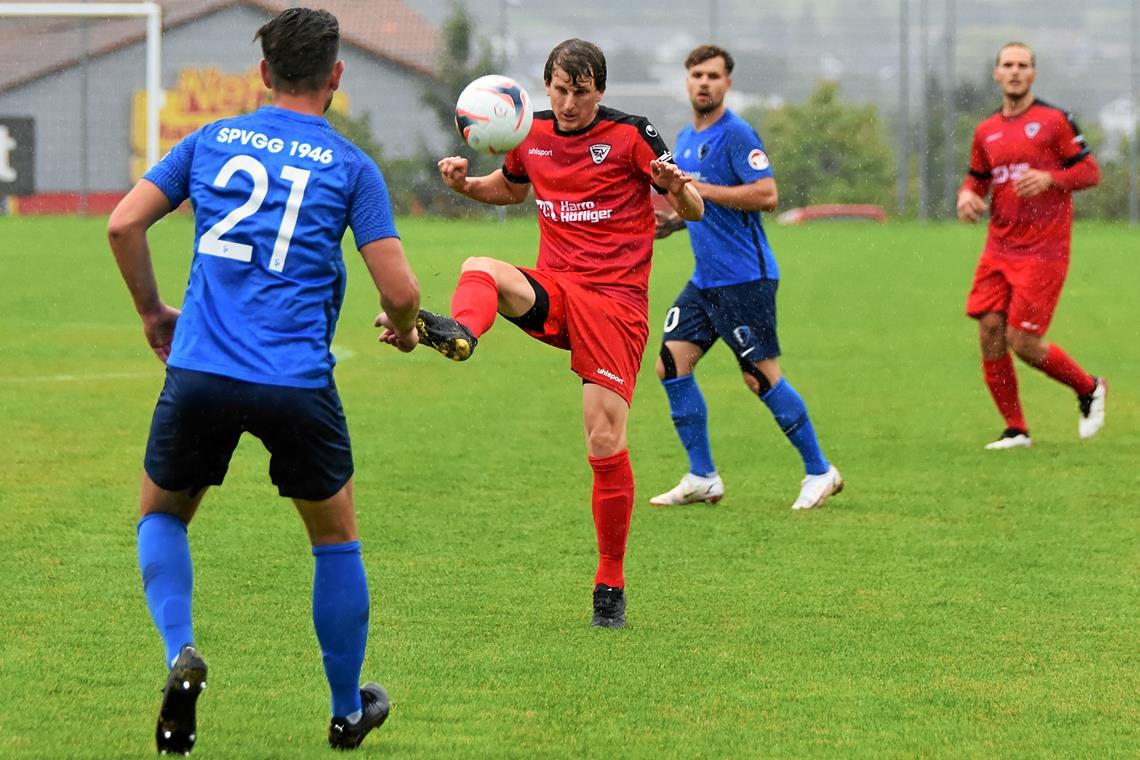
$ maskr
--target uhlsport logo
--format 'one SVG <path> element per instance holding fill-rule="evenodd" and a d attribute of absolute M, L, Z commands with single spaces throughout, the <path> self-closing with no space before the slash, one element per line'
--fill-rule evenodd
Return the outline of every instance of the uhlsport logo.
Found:
<path fill-rule="evenodd" d="M 599 367 L 596 371 L 597 375 L 605 377 L 620 385 L 624 385 L 624 379 L 610 371 Z"/>
<path fill-rule="evenodd" d="M 607 157 L 611 149 L 611 145 L 607 144 L 594 144 L 589 146 L 590 155 L 595 164 L 601 164 Z"/>

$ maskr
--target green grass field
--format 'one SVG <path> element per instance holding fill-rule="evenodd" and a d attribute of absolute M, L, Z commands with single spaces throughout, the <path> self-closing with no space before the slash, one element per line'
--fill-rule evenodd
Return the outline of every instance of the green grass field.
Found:
<path fill-rule="evenodd" d="M 485 337 L 474 360 L 460 366 L 426 350 L 406 356 L 375 342 L 376 299 L 357 255 L 349 254 L 350 287 L 336 340 L 338 381 L 354 440 L 361 533 L 374 600 L 365 675 L 389 687 L 393 717 L 360 751 L 365 757 L 736 757 L 1136 757 L 1140 749 L 1140 511 L 1140 321 L 1137 317 L 1138 234 L 1123 227 L 1076 227 L 1071 275 L 1050 337 L 1111 383 L 1107 427 L 1093 441 L 1078 441 L 1076 404 L 1068 390 L 1019 365 L 1023 399 L 1036 444 L 1033 450 L 983 452 L 1002 425 L 981 381 L 974 324 L 960 313 L 984 229 L 896 223 L 770 229 L 784 275 L 780 296 L 783 369 L 807 401 L 826 452 L 843 472 L 849 487 L 820 511 L 790 512 L 803 471 L 763 404 L 746 392 L 728 350 L 715 348 L 698 373 L 710 410 L 713 451 L 729 492 L 719 505 L 658 511 L 644 501 L 674 484 L 688 466 L 651 367 L 665 310 L 692 268 L 685 234 L 659 243 L 652 283 L 653 332 L 631 421 L 631 447 L 638 491 L 627 563 L 629 626 L 622 632 L 587 627 L 595 553 L 577 381 L 563 352 L 534 343 L 504 321 Z M 0 519 L 0 758 L 149 758 L 163 669 L 161 644 L 147 614 L 135 560 L 136 491 L 149 420 L 162 380 L 104 241 L 102 219 L 0 219 Z M 196 564 L 195 629 L 212 675 L 199 712 L 198 758 L 326 758 L 327 693 L 309 611 L 312 561 L 300 522 L 268 482 L 266 453 L 249 437 L 239 447 L 224 487 L 212 490 L 190 532 Z M 531 264 L 536 238 L 534 224 L 407 219 L 400 226 L 429 307 L 445 311 L 461 259 L 479 253 Z M 191 223 L 183 216 L 158 225 L 151 240 L 166 300 L 179 303 L 190 256 Z"/>

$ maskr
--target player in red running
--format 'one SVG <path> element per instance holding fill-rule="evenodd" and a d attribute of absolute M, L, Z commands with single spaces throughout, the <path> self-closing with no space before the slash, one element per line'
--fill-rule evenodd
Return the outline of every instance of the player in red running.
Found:
<path fill-rule="evenodd" d="M 1075 390 L 1079 406 L 1079 434 L 1082 439 L 1095 435 L 1104 425 L 1107 382 L 1088 373 L 1060 347 L 1043 339 L 1059 299 L 1069 266 L 1073 192 L 1095 186 L 1100 180 L 1100 170 L 1071 114 L 1035 98 L 1030 90 L 1035 78 L 1035 54 L 1026 44 L 1011 41 L 999 50 L 993 77 L 1003 92 L 1002 108 L 980 123 L 974 133 L 969 173 L 957 196 L 957 215 L 964 222 L 977 222 L 986 210 L 985 194 L 992 192 L 988 235 L 967 302 L 967 314 L 978 320 L 985 381 L 1006 425 L 1004 433 L 984 448 L 995 450 L 1029 447 L 1032 443 L 1021 407 L 1010 349 L 1029 365 Z"/>
<path fill-rule="evenodd" d="M 699 221 L 705 207 L 650 121 L 600 106 L 607 85 L 604 53 L 593 43 L 571 38 L 554 47 L 545 64 L 544 79 L 551 109 L 535 113 L 532 130 L 522 144 L 507 154 L 502 168 L 486 176 L 470 177 L 466 158 L 448 157 L 438 162 L 442 179 L 451 189 L 486 204 L 502 205 L 523 203 L 532 187 L 539 212 L 540 244 L 536 267 L 524 268 L 484 256 L 465 260 L 451 303 L 452 318 L 420 310 L 419 340 L 455 360 L 465 360 L 499 313 L 537 340 L 570 351 L 570 369 L 581 378 L 587 453 L 593 473 L 592 507 L 600 556 L 595 577 L 593 626 L 617 628 L 625 626 L 624 557 L 634 498 L 634 481 L 627 448 L 627 416 L 648 335 L 648 282 L 655 224 L 650 191 L 663 192 L 680 217 Z M 397 337 L 386 331 L 382 339 L 398 345 Z"/>

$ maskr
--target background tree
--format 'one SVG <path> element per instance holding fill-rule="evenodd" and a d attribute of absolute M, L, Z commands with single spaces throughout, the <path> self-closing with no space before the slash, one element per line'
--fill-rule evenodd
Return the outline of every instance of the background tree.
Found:
<path fill-rule="evenodd" d="M 875 106 L 855 106 L 841 102 L 838 83 L 826 81 L 818 84 L 805 103 L 788 105 L 766 112 L 749 111 L 744 115 L 758 128 L 773 159 L 783 208 L 823 203 L 860 203 L 889 204 L 893 194 L 894 162 L 891 147 Z"/>

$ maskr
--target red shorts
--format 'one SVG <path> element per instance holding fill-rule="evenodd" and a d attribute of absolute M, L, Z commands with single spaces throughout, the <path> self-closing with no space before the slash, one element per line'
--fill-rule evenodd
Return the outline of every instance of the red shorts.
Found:
<path fill-rule="evenodd" d="M 593 383 L 612 390 L 630 404 L 648 337 L 648 318 L 646 312 L 633 305 L 615 299 L 590 287 L 571 274 L 518 267 L 521 271 L 540 285 L 549 296 L 549 308 L 541 330 L 522 329 L 529 335 L 547 344 L 570 351 L 571 370 L 586 382 Z"/>
<path fill-rule="evenodd" d="M 1066 277 L 1069 263 L 1067 259 L 1043 261 L 1031 258 L 1008 258 L 982 254 L 967 301 L 966 313 L 976 319 L 989 312 L 1005 313 L 1008 325 L 1018 330 L 1040 336 L 1044 335 L 1054 314 Z"/>

